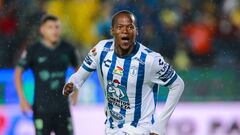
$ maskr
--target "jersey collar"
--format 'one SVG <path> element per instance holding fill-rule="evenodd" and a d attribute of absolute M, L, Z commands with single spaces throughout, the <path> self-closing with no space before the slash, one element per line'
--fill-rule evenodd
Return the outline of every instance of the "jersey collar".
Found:
<path fill-rule="evenodd" d="M 122 57 L 119 57 L 115 52 L 114 50 L 114 55 L 115 55 L 120 58 L 125 59 L 131 58 L 136 54 L 137 54 L 138 51 L 140 47 L 140 43 L 138 42 L 136 42 L 132 51 L 130 54 Z M 114 47 L 114 43 L 113 41 L 113 45 Z"/>
<path fill-rule="evenodd" d="M 45 42 L 43 42 L 45 41 L 41 39 L 40 42 L 42 45 L 44 47 L 49 50 L 54 50 L 59 46 L 61 41 L 57 41 L 59 42 L 53 47 L 51 47 L 47 46 Z"/>

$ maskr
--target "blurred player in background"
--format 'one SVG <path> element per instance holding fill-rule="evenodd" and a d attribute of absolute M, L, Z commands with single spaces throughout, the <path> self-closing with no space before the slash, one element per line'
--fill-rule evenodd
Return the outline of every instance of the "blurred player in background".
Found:
<path fill-rule="evenodd" d="M 44 15 L 41 20 L 40 24 L 40 28 L 41 40 L 30 46 L 27 50 L 23 52 L 22 56 L 17 65 L 15 69 L 15 83 L 20 101 L 20 107 L 24 114 L 30 111 L 33 111 L 35 131 L 36 131 L 36 135 L 50 135 L 51 132 L 55 132 L 56 135 L 73 135 L 73 129 L 69 106 L 68 98 L 62 95 L 62 87 L 64 86 L 65 82 L 67 68 L 71 65 L 77 69 L 78 64 L 77 59 L 77 54 L 75 50 L 71 45 L 64 41 L 60 39 L 61 28 L 59 19 L 55 16 L 51 15 Z M 22 75 L 23 71 L 28 68 L 32 69 L 35 81 L 35 89 L 34 102 L 32 108 L 26 99 L 23 92 L 23 88 Z M 77 100 L 77 93 L 71 97 L 74 104 L 75 104 Z"/>
<path fill-rule="evenodd" d="M 63 94 L 68 95 L 76 89 L 79 90 L 84 82 L 93 71 L 97 70 L 100 81 L 105 93 L 105 98 L 106 104 L 105 108 L 107 117 L 105 134 L 108 135 L 164 135 L 167 122 L 172 114 L 181 95 L 184 89 L 184 82 L 177 74 L 168 63 L 166 63 L 160 54 L 152 51 L 140 43 L 135 41 L 137 35 L 136 20 L 134 14 L 125 10 L 117 13 L 113 16 L 112 21 L 111 33 L 114 38 L 112 39 L 100 41 L 89 53 L 86 57 L 82 65 L 76 73 L 72 75 L 63 89 Z M 158 89 L 158 85 L 169 87 L 169 94 L 165 105 L 160 116 L 156 117 L 155 115 L 156 99 Z"/>

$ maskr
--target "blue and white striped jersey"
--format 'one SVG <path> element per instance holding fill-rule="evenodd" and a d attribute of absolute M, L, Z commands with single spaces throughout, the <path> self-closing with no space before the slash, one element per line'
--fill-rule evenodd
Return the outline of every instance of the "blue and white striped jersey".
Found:
<path fill-rule="evenodd" d="M 136 43 L 133 52 L 129 55 L 125 57 L 118 57 L 114 50 L 114 40 L 112 39 L 100 41 L 88 54 L 85 59 L 81 67 L 77 73 L 78 75 L 78 80 L 74 75 L 70 77 L 69 82 L 73 82 L 75 86 L 79 89 L 82 85 L 91 72 L 97 70 L 98 74 L 105 96 L 105 106 L 107 117 L 106 123 L 111 129 L 116 127 L 121 128 L 125 124 L 130 124 L 135 127 L 142 123 L 154 123 L 154 116 L 158 86 L 159 85 L 167 86 L 173 83 L 176 79 L 177 75 L 170 65 L 164 61 L 163 57 L 158 53 L 152 51 L 140 43 Z"/>

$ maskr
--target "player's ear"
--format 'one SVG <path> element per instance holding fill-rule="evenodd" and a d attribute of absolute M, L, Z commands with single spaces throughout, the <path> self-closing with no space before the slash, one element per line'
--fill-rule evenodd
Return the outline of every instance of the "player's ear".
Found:
<path fill-rule="evenodd" d="M 40 26 L 39 31 L 42 36 L 44 32 L 44 27 L 42 26 Z"/>

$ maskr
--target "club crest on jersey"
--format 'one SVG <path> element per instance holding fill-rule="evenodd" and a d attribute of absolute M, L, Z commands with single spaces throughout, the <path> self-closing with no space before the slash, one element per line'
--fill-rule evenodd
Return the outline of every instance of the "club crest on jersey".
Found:
<path fill-rule="evenodd" d="M 119 66 L 118 66 L 114 69 L 113 73 L 118 75 L 123 76 L 123 68 L 122 68 Z"/>
<path fill-rule="evenodd" d="M 121 108 L 128 109 L 130 109 L 130 105 L 128 97 L 127 98 L 126 88 L 120 84 L 120 82 L 116 79 L 112 81 L 108 81 L 107 88 L 107 99 L 109 103 L 115 106 L 117 106 Z"/>
<path fill-rule="evenodd" d="M 137 67 L 136 66 L 132 66 L 131 68 L 130 66 L 130 75 L 132 76 L 136 76 L 137 74 Z"/>

